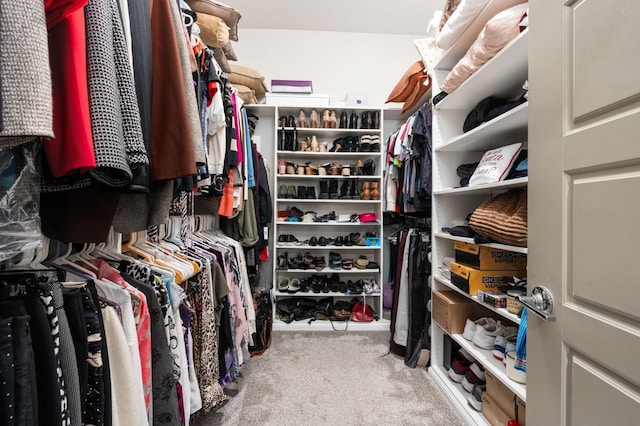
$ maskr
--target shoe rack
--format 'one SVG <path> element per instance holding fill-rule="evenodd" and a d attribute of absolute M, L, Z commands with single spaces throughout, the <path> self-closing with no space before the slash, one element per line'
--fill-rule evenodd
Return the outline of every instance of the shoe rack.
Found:
<path fill-rule="evenodd" d="M 299 297 L 318 298 L 332 297 L 334 302 L 340 300 L 364 299 L 382 318 L 382 189 L 383 109 L 339 107 L 334 108 L 288 107 L 277 106 L 275 116 L 274 194 L 274 226 L 273 233 L 274 249 L 272 253 L 273 269 L 274 301 L 284 298 Z M 296 321 L 287 324 L 277 318 L 274 308 L 274 330 L 333 330 L 330 321 Z M 350 322 L 347 330 L 375 330 L 388 329 L 388 322 L 382 319 L 369 323 Z M 297 220 L 290 217 L 290 212 L 299 214 Z M 334 323 L 336 327 L 345 325 Z M 374 216 L 361 216 L 370 213 Z"/>
<path fill-rule="evenodd" d="M 517 94 L 527 77 L 527 32 L 526 30 L 452 92 L 433 107 L 433 205 L 432 290 L 453 290 L 474 302 L 492 311 L 493 317 L 504 325 L 520 324 L 520 318 L 503 308 L 496 308 L 482 302 L 455 286 L 445 274 L 441 274 L 443 261 L 449 257 L 454 257 L 454 241 L 473 243 L 473 238 L 452 236 L 441 229 L 452 226 L 455 220 L 463 219 L 484 201 L 509 189 L 526 187 L 529 181 L 527 177 L 474 187 L 460 187 L 460 178 L 456 172 L 458 166 L 479 161 L 485 151 L 517 142 L 524 142 L 526 148 L 528 121 L 528 103 L 523 104 L 463 134 L 463 122 L 469 113 L 480 101 L 489 96 L 509 98 Z M 430 374 L 468 424 L 489 425 L 488 420 L 468 403 L 469 392 L 450 379 L 446 366 L 444 337 L 448 336 L 469 353 L 489 372 L 521 399 L 526 401 L 526 385 L 515 382 L 508 377 L 503 363 L 492 356 L 491 350 L 481 349 L 458 334 L 450 334 L 433 320 L 431 332 L 432 348 Z M 435 68 L 433 88 L 437 88 L 466 50 L 448 51 Z M 498 244 L 486 244 L 492 247 L 519 253 L 527 254 L 527 248 Z"/>

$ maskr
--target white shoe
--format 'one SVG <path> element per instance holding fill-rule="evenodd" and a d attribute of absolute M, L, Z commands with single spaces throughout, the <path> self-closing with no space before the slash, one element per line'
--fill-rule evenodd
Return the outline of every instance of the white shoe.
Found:
<path fill-rule="evenodd" d="M 475 333 L 479 325 L 481 329 L 487 325 L 491 324 L 495 324 L 495 320 L 491 318 L 487 317 L 482 317 L 474 322 L 470 319 L 466 319 L 465 327 L 463 333 L 463 337 L 471 342 Z"/>
<path fill-rule="evenodd" d="M 502 326 L 498 321 L 497 323 L 489 325 L 485 327 L 476 327 L 476 331 L 473 337 L 473 343 L 480 348 L 485 349 L 492 350 L 497 336 L 502 333 Z"/>

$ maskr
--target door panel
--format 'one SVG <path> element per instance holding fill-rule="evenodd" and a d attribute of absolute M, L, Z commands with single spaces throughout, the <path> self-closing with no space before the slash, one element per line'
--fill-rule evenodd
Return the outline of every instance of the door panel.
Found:
<path fill-rule="evenodd" d="M 638 16 L 640 12 L 640 3 L 635 0 L 626 0 L 613 2 L 597 0 L 574 1 L 569 8 L 569 27 L 567 33 L 569 44 L 573 51 L 569 52 L 572 64 L 570 70 L 573 83 L 573 116 L 575 121 L 580 121 L 590 116 L 632 101 L 640 91 L 640 74 L 637 70 L 637 56 L 630 53 L 637 49 L 637 34 L 630 34 L 626 26 L 619 24 L 630 16 Z"/>
<path fill-rule="evenodd" d="M 531 287 L 540 285 L 548 287 L 554 295 L 556 322 L 545 322 L 530 314 L 527 335 L 527 423 L 531 425 L 597 425 L 628 422 L 635 425 L 640 417 L 640 369 L 635 368 L 640 351 L 640 287 L 637 283 L 640 246 L 640 142 L 640 83 L 637 24 L 640 20 L 640 2 L 628 0 L 606 2 L 595 0 L 560 1 L 556 0 L 532 0 L 530 4 L 529 111 L 529 232 L 528 281 Z"/>
<path fill-rule="evenodd" d="M 572 223 L 569 239 L 572 243 L 572 247 L 567 279 L 568 299 L 589 303 L 599 306 L 600 315 L 626 315 L 636 321 L 640 320 L 640 311 L 637 304 L 640 299 L 640 286 L 634 284 L 640 271 L 634 268 L 640 253 L 634 247 L 640 239 L 640 226 L 635 225 L 638 219 L 637 215 L 638 199 L 628 196 L 635 193 L 640 186 L 640 166 L 606 170 L 571 176 L 569 186 L 568 223 Z M 633 244 L 625 248 L 624 240 Z"/>
<path fill-rule="evenodd" d="M 630 388 L 625 380 L 608 372 L 600 366 L 576 353 L 570 353 L 569 360 L 569 370 L 571 375 L 570 386 L 568 393 L 571 397 L 568 414 L 567 424 L 580 425 L 637 424 L 640 413 L 640 395 L 637 388 Z M 584 401 L 599 401 L 600 403 L 591 404 L 585 411 L 584 406 Z"/>

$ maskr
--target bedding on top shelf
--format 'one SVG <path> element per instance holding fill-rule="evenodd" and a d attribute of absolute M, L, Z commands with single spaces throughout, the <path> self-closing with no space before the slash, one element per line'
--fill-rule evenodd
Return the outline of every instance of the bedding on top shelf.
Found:
<path fill-rule="evenodd" d="M 528 10 L 528 3 L 522 3 L 505 10 L 499 13 L 489 20 L 466 53 L 449 73 L 440 86 L 441 93 L 435 96 L 433 101 L 435 105 L 446 96 L 454 91 L 470 76 L 474 73 L 524 30 L 520 24 Z"/>

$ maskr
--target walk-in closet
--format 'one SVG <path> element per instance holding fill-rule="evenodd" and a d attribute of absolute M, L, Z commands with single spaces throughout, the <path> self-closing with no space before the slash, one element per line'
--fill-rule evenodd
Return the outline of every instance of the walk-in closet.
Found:
<path fill-rule="evenodd" d="M 634 242 L 638 240 L 640 153 L 636 139 L 640 122 L 636 24 L 640 7 L 635 1 L 552 0 L 326 0 L 322 2 L 226 0 L 0 0 L 0 426 L 185 426 L 371 424 L 513 426 L 636 424 L 640 413 L 640 378 L 633 366 L 640 351 L 640 318 L 635 307 Z"/>

